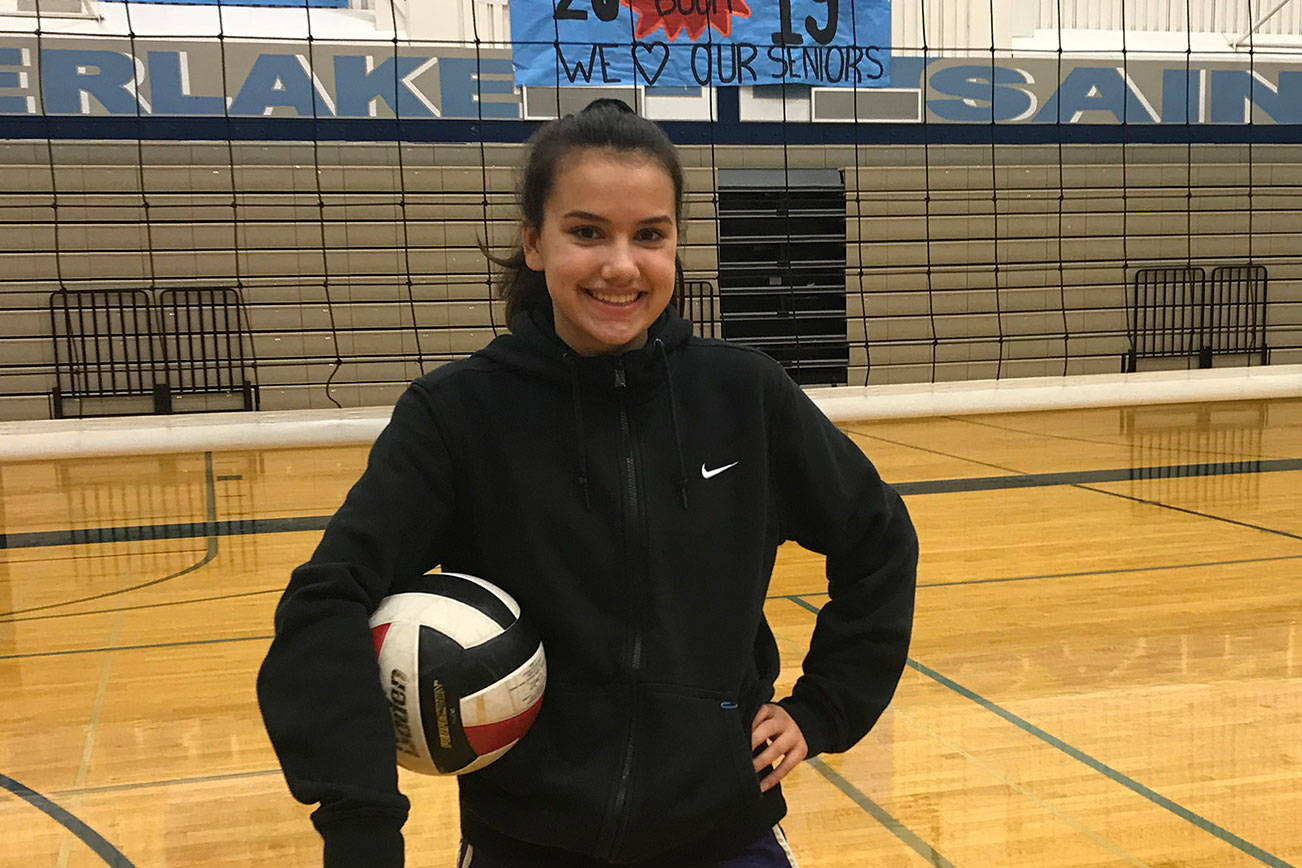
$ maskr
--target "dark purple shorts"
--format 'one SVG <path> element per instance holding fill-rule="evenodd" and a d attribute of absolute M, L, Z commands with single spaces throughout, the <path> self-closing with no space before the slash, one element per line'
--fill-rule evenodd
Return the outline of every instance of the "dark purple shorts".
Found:
<path fill-rule="evenodd" d="M 733 857 L 699 868 L 796 868 L 797 863 L 793 857 L 780 827 L 775 826 L 771 831 Z M 492 853 L 462 841 L 458 855 L 457 868 L 538 868 L 533 864 Z"/>

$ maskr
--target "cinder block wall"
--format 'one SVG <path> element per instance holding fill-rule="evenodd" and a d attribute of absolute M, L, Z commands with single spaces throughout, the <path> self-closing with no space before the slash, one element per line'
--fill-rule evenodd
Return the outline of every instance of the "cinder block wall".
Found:
<path fill-rule="evenodd" d="M 490 276 L 480 241 L 503 253 L 516 239 L 513 191 L 520 146 L 369 143 L 0 142 L 0 419 L 47 418 L 55 373 L 48 295 L 62 289 L 236 286 L 244 298 L 264 410 L 389 404 L 412 377 L 481 346 L 504 327 L 502 304 L 491 299 Z M 845 174 L 847 231 L 846 304 L 852 385 L 1118 371 L 1125 344 L 1127 288 L 1137 267 L 1258 262 L 1270 275 L 1269 339 L 1277 362 L 1302 362 L 1302 257 L 1296 240 L 1302 224 L 1302 147 L 1282 145 L 1238 146 L 1128 146 L 1080 145 L 986 146 L 686 147 L 689 197 L 681 256 L 688 280 L 717 280 L 715 170 L 722 168 L 838 168 Z"/>

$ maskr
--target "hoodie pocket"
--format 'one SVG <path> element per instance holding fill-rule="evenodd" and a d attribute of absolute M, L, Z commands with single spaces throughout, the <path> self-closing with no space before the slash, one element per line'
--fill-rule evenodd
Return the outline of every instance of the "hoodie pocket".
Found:
<path fill-rule="evenodd" d="M 598 686 L 548 683 L 541 711 L 529 731 L 513 748 L 488 767 L 460 778 L 461 807 L 484 825 L 524 842 L 594 853 L 631 726 L 627 710 L 631 705 L 631 687 L 618 685 Z"/>
<path fill-rule="evenodd" d="M 694 841 L 716 831 L 744 823 L 762 802 L 752 756 L 748 722 L 744 720 L 735 700 L 723 693 L 670 686 L 647 686 L 639 713 L 627 808 L 617 854 L 628 861 L 641 860 Z"/>
<path fill-rule="evenodd" d="M 661 685 L 620 685 L 590 686 L 549 684 L 540 714 L 524 738 L 491 766 L 460 778 L 462 810 L 479 823 L 518 840 L 587 853 L 599 853 L 618 862 L 639 862 L 691 843 L 721 828 L 744 823 L 762 802 L 749 744 L 749 728 L 734 700 L 724 693 Z"/>

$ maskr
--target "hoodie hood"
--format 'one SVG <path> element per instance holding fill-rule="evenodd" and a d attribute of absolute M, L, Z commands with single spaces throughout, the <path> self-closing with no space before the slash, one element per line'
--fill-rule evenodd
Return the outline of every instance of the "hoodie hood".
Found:
<path fill-rule="evenodd" d="M 676 352 L 691 337 L 691 325 L 670 305 L 649 327 L 646 345 L 619 355 L 583 356 L 571 349 L 556 335 L 551 304 L 543 304 L 517 313 L 510 323 L 510 333 L 496 337 L 490 344 L 475 354 L 511 368 L 550 380 L 569 382 L 576 372 L 585 388 L 604 381 L 613 385 L 613 371 L 618 366 L 624 367 L 629 386 L 642 386 L 656 381 L 665 375 L 664 356 Z"/>
<path fill-rule="evenodd" d="M 618 390 L 633 395 L 647 395 L 663 381 L 669 392 L 668 407 L 677 455 L 676 482 L 683 510 L 688 508 L 686 470 L 670 356 L 681 348 L 691 336 L 691 326 L 669 305 L 648 329 L 647 341 L 643 347 L 617 355 L 583 356 L 574 351 L 555 334 L 553 307 L 547 303 L 521 312 L 511 320 L 511 333 L 499 336 L 476 355 L 550 381 L 569 385 L 576 431 L 575 446 L 575 479 L 587 510 L 592 509 L 588 472 L 588 452 L 584 419 L 584 393 L 612 395 Z"/>

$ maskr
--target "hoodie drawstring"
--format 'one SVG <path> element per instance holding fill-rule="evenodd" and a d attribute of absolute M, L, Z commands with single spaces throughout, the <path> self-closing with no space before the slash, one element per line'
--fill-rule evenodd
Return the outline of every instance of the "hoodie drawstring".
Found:
<path fill-rule="evenodd" d="M 687 474 L 676 408 L 676 395 L 674 390 L 673 379 L 666 348 L 662 339 L 656 338 L 654 342 L 665 370 L 665 377 L 669 393 L 670 415 L 679 467 L 679 474 L 678 485 L 683 509 L 688 510 L 687 487 Z"/>
<path fill-rule="evenodd" d="M 586 509 L 590 512 L 592 508 L 589 490 L 587 469 L 586 440 L 582 408 L 582 402 L 579 375 L 574 358 L 571 354 L 567 353 L 562 357 L 569 370 L 572 388 L 573 406 L 577 429 L 578 455 L 579 464 L 577 481 L 582 491 Z"/>

